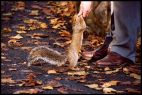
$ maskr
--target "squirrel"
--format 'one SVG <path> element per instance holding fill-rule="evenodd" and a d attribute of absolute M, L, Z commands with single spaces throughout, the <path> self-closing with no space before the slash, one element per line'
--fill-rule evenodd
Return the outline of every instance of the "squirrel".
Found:
<path fill-rule="evenodd" d="M 48 46 L 41 46 L 33 48 L 29 54 L 28 59 L 28 66 L 32 66 L 30 65 L 35 63 L 34 62 L 40 59 L 44 61 L 49 63 L 50 64 L 60 66 L 64 64 L 68 61 L 70 63 L 69 67 L 74 68 L 77 64 L 79 57 L 79 53 L 81 50 L 82 43 L 83 39 L 83 32 L 84 32 L 86 28 L 86 24 L 82 16 L 78 16 L 77 14 L 73 16 L 72 23 L 72 27 L 73 31 L 72 36 L 71 43 L 68 48 L 66 53 L 64 54 L 62 54 L 59 52 L 47 47 Z"/>

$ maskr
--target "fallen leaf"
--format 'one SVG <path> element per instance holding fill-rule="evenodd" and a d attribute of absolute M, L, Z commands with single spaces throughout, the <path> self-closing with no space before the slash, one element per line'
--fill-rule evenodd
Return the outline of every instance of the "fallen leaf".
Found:
<path fill-rule="evenodd" d="M 16 31 L 16 33 L 23 34 L 27 33 L 27 32 L 23 30 L 24 31 L 20 30 L 22 31 Z"/>
<path fill-rule="evenodd" d="M 38 89 L 34 88 L 36 89 L 29 89 L 19 90 L 13 93 L 14 94 L 38 94 L 38 93 L 43 91 L 39 89 Z"/>
<path fill-rule="evenodd" d="M 129 94 L 133 94 L 131 93 L 136 94 L 141 94 L 141 91 L 137 90 L 138 89 L 126 88 L 126 90 Z"/>
<path fill-rule="evenodd" d="M 141 85 L 141 80 L 134 80 L 136 81 L 132 82 L 132 84 L 137 86 Z"/>
<path fill-rule="evenodd" d="M 129 72 L 128 68 L 123 68 L 123 72 L 127 74 L 129 74 Z"/>
<path fill-rule="evenodd" d="M 39 33 L 34 33 L 31 38 L 45 38 L 49 36 L 47 34 Z"/>
<path fill-rule="evenodd" d="M 22 46 L 24 44 L 19 41 L 20 40 L 15 39 L 12 39 L 8 41 L 8 46 Z"/>
<path fill-rule="evenodd" d="M 48 85 L 47 86 L 43 86 L 42 89 L 47 90 L 53 90 L 53 87 Z"/>
<path fill-rule="evenodd" d="M 63 94 L 68 94 L 68 90 L 67 92 L 68 89 L 64 87 L 61 87 L 57 89 L 57 91 Z"/>
<path fill-rule="evenodd" d="M 104 67 L 106 68 L 103 70 L 108 71 L 111 69 L 109 67 Z"/>
<path fill-rule="evenodd" d="M 87 85 L 84 85 L 90 88 L 98 90 L 102 90 L 102 88 L 100 88 L 98 84 L 91 84 Z"/>
<path fill-rule="evenodd" d="M 131 72 L 130 77 L 136 78 L 134 79 L 139 79 L 140 80 L 141 79 L 141 75 L 135 74 L 136 73 L 132 73 Z"/>
<path fill-rule="evenodd" d="M 3 78 L 1 79 L 1 83 L 16 83 L 15 80 L 11 80 L 13 79 L 9 77 L 7 78 Z"/>
<path fill-rule="evenodd" d="M 35 15 L 35 16 L 39 15 L 39 10 L 32 10 L 30 14 L 28 15 Z"/>
<path fill-rule="evenodd" d="M 54 25 L 56 25 L 58 22 L 58 18 L 54 18 L 56 19 L 51 19 L 50 23 Z"/>
<path fill-rule="evenodd" d="M 115 89 L 111 88 L 103 88 L 104 95 L 105 94 L 113 94 L 117 92 Z"/>
<path fill-rule="evenodd" d="M 9 28 L 3 28 L 2 32 L 9 33 L 13 31 Z"/>
<path fill-rule="evenodd" d="M 119 85 L 129 85 L 129 86 L 133 84 L 129 81 L 123 81 L 119 83 L 121 84 Z"/>
<path fill-rule="evenodd" d="M 110 74 L 114 73 L 119 72 L 119 70 L 122 68 L 117 68 L 117 69 L 109 71 L 105 71 L 105 74 Z"/>
<path fill-rule="evenodd" d="M 83 75 L 87 75 L 87 72 L 83 71 L 77 71 L 73 72 L 69 72 L 66 74 L 71 75 L 77 75 L 82 76 Z"/>
<path fill-rule="evenodd" d="M 70 37 L 71 36 L 70 32 L 69 32 L 65 30 L 61 30 L 63 31 L 59 32 L 60 36 L 62 36 L 65 37 L 63 36 Z"/>
<path fill-rule="evenodd" d="M 7 70 L 12 71 L 16 71 L 18 69 L 14 68 L 10 68 Z"/>
<path fill-rule="evenodd" d="M 50 74 L 56 74 L 58 73 L 54 70 L 48 70 L 47 73 Z"/>
<path fill-rule="evenodd" d="M 116 84 L 120 81 L 108 81 L 110 82 L 106 82 L 101 86 L 105 88 L 108 87 L 118 85 Z"/>
<path fill-rule="evenodd" d="M 47 28 L 47 24 L 45 23 L 40 23 L 40 27 L 43 28 Z"/>
<path fill-rule="evenodd" d="M 10 37 L 10 38 L 15 39 L 19 39 L 24 38 L 19 34 L 18 34 L 15 36 Z"/>

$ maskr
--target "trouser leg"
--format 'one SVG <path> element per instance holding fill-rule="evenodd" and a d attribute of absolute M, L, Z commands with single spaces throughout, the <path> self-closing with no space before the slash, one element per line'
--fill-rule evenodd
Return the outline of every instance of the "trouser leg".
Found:
<path fill-rule="evenodd" d="M 125 57 L 133 61 L 134 62 L 135 62 L 136 48 L 137 35 L 140 28 L 141 19 L 140 12 L 141 12 L 140 7 L 141 6 L 139 1 L 122 1 L 124 2 L 118 1 L 119 2 L 115 1 L 113 3 L 114 18 L 115 26 L 115 30 L 111 32 L 113 32 L 113 40 L 110 45 L 111 49 L 111 51 L 112 51 L 116 52 Z"/>

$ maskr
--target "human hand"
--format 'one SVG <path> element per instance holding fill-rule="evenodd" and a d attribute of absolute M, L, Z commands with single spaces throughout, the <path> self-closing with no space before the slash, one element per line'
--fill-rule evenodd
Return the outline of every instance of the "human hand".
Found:
<path fill-rule="evenodd" d="M 92 1 L 81 1 L 80 8 L 80 12 L 79 10 L 78 16 L 82 15 L 83 17 L 87 17 L 89 14 L 92 8 Z"/>

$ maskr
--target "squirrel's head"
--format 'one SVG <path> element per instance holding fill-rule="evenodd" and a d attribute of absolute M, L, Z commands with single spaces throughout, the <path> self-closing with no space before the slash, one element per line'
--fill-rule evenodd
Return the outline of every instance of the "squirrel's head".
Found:
<path fill-rule="evenodd" d="M 83 15 L 78 16 L 77 14 L 73 16 L 72 21 L 72 27 L 75 28 L 73 27 L 79 28 L 79 30 L 85 29 L 86 28 L 86 24 L 83 17 L 81 16 Z"/>

